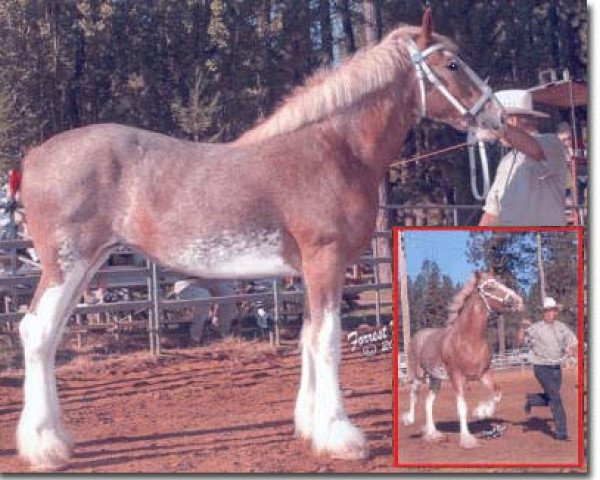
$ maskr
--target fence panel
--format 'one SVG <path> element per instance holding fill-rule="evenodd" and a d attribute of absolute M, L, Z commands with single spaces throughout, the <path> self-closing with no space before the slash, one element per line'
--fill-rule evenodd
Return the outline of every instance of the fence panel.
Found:
<path fill-rule="evenodd" d="M 297 288 L 293 291 L 287 291 L 276 287 L 277 283 L 274 279 L 269 281 L 272 288 L 266 292 L 188 299 L 167 299 L 163 293 L 166 286 L 191 277 L 165 269 L 146 261 L 145 267 L 127 266 L 106 266 L 100 269 L 90 283 L 89 288 L 128 289 L 145 289 L 145 298 L 111 302 L 81 303 L 77 305 L 67 328 L 77 333 L 79 342 L 89 327 L 82 322 L 82 316 L 96 314 L 107 316 L 112 314 L 132 312 L 145 313 L 148 317 L 145 324 L 150 350 L 154 353 L 160 353 L 161 340 L 160 336 L 169 330 L 169 325 L 191 323 L 191 320 L 170 318 L 166 313 L 193 307 L 206 307 L 214 304 L 223 305 L 238 304 L 242 301 L 253 302 L 259 301 L 272 304 L 276 323 L 275 337 L 278 341 L 280 320 L 283 314 L 279 307 L 285 302 L 295 302 L 302 303 L 304 296 L 303 288 Z M 0 324 L 7 335 L 16 335 L 16 325 L 24 315 L 23 308 L 27 305 L 40 277 L 40 272 L 35 263 L 23 256 L 17 254 L 18 250 L 32 247 L 31 240 L 0 240 L 0 251 L 6 252 L 3 258 L 11 267 L 0 273 L 0 290 L 7 299 L 4 311 L 0 315 Z M 391 264 L 392 259 L 388 257 L 378 257 L 371 251 L 361 256 L 356 263 L 373 269 L 373 279 L 366 275 L 366 283 L 345 286 L 344 294 L 349 295 L 375 292 L 375 316 L 377 324 L 381 323 L 382 309 L 391 310 L 391 301 L 383 301 L 381 291 L 391 291 L 391 284 L 378 282 L 375 273 L 377 269 L 373 267 L 381 263 Z M 391 238 L 391 232 L 375 232 L 374 236 Z M 130 326 L 140 328 L 142 323 L 132 321 Z M 128 249 L 117 253 L 135 253 Z M 94 330 L 101 330 L 101 325 L 94 325 Z M 18 262 L 22 263 L 22 269 L 17 268 Z"/>

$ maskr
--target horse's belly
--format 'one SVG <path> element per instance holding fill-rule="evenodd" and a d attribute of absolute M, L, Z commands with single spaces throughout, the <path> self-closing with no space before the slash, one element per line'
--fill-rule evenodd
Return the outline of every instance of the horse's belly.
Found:
<path fill-rule="evenodd" d="M 283 240 L 280 231 L 261 231 L 242 233 L 225 231 L 217 235 L 213 235 L 187 241 L 166 259 L 167 263 L 174 268 L 196 276 L 208 278 L 258 278 L 262 277 L 295 275 L 299 273 L 292 265 L 290 259 L 284 256 Z"/>

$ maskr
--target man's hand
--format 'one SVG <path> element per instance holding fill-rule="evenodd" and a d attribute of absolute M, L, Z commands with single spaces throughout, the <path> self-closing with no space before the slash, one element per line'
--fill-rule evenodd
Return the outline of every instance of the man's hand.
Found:
<path fill-rule="evenodd" d="M 517 332 L 517 343 L 518 347 L 520 347 L 524 344 L 525 338 L 525 331 L 528 327 L 532 325 L 532 322 L 528 319 L 522 319 L 521 323 Z"/>
<path fill-rule="evenodd" d="M 474 140 L 478 142 L 494 143 L 500 139 L 503 135 L 505 131 L 499 131 L 488 129 L 477 128 L 474 132 Z"/>
<path fill-rule="evenodd" d="M 545 159 L 545 155 L 543 150 L 535 138 L 525 131 L 520 128 L 508 125 L 504 135 L 502 135 L 501 140 L 517 150 L 523 153 L 532 159 L 540 161 Z"/>
<path fill-rule="evenodd" d="M 498 217 L 492 214 L 485 212 L 484 212 L 480 220 L 479 226 L 492 226 L 497 224 L 498 218 Z"/>

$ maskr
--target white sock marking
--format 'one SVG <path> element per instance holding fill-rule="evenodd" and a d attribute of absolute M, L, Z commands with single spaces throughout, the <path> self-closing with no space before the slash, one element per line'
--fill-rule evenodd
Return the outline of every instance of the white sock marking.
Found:
<path fill-rule="evenodd" d="M 338 371 L 340 356 L 340 348 L 341 326 L 338 312 L 332 308 L 324 311 L 322 323 L 314 353 L 314 360 L 316 380 L 315 385 L 314 428 L 313 445 L 317 451 L 329 451 L 334 457 L 351 458 L 355 459 L 364 458 L 368 455 L 365 438 L 360 430 L 351 424 L 344 410 L 339 384 Z"/>
<path fill-rule="evenodd" d="M 435 433 L 436 429 L 435 424 L 433 418 L 433 405 L 436 397 L 436 393 L 434 391 L 430 390 L 427 395 L 425 404 L 426 422 L 425 426 L 427 434 L 431 435 Z"/>
<path fill-rule="evenodd" d="M 87 265 L 82 261 L 71 264 L 69 273 L 65 274 L 65 283 L 47 288 L 42 295 L 34 312 L 28 313 L 22 320 L 19 328 L 24 352 L 25 368 L 24 391 L 24 405 L 17 431 L 17 441 L 20 454 L 27 459 L 37 468 L 52 468 L 64 462 L 68 456 L 70 448 L 68 435 L 62 424 L 60 408 L 54 372 L 55 351 L 60 341 L 66 320 L 65 315 L 87 269 Z"/>
<path fill-rule="evenodd" d="M 314 360 L 310 343 L 312 334 L 312 322 L 303 324 L 300 343 L 301 353 L 301 376 L 300 383 L 295 410 L 295 424 L 296 434 L 304 439 L 308 439 L 312 438 L 313 433 L 315 382 Z"/>

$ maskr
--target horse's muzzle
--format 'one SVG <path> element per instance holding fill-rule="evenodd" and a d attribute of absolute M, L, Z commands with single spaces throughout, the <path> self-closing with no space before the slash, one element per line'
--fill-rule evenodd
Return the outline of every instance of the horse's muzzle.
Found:
<path fill-rule="evenodd" d="M 489 130 L 500 133 L 504 132 L 506 128 L 506 117 L 504 109 L 500 103 L 493 96 L 484 106 L 484 108 L 478 113 L 474 119 L 473 126 L 478 129 Z"/>
<path fill-rule="evenodd" d="M 519 297 L 516 298 L 512 296 L 509 296 L 504 299 L 504 305 L 508 308 L 509 308 L 513 311 L 518 311 L 518 312 L 522 311 L 524 307 L 523 300 Z"/>

